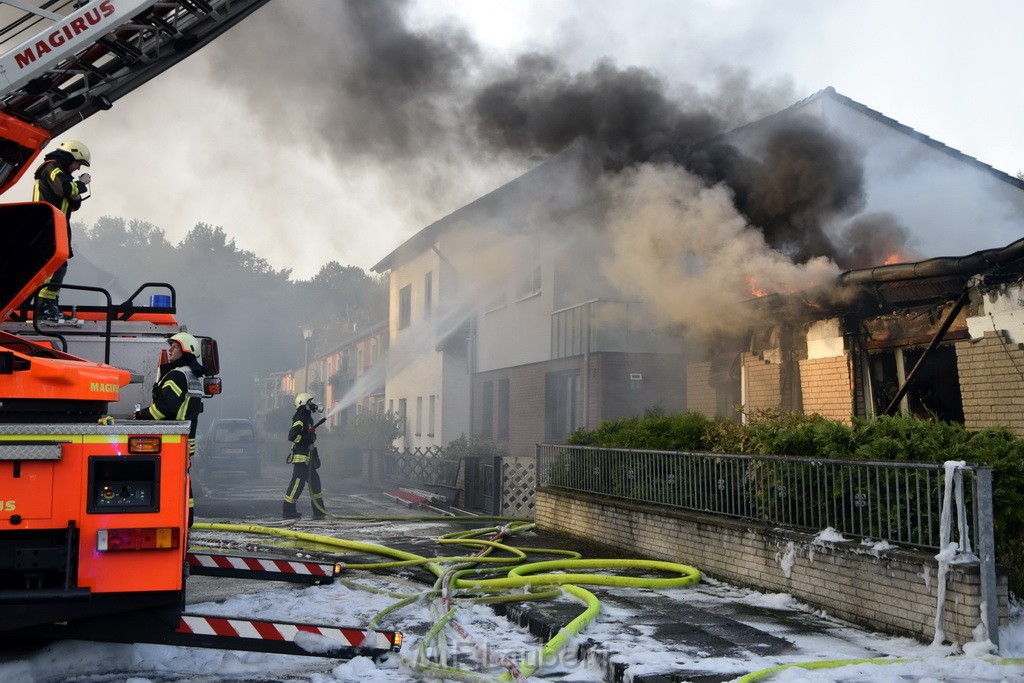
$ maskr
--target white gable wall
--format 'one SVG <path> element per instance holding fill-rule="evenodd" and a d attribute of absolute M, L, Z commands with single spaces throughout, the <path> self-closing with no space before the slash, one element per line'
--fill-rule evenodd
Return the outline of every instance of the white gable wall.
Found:
<path fill-rule="evenodd" d="M 968 254 L 979 250 L 1004 246 L 1021 238 L 1024 228 L 1024 191 L 999 177 L 986 168 L 977 166 L 934 145 L 918 139 L 876 118 L 829 97 L 815 99 L 816 108 L 832 130 L 853 143 L 864 155 L 867 204 L 861 213 L 888 212 L 896 215 L 913 237 L 912 245 L 920 258 Z"/>
<path fill-rule="evenodd" d="M 387 379 L 385 389 L 385 406 L 397 412 L 403 398 L 406 406 L 406 435 L 395 443 L 400 447 L 443 445 L 469 431 L 469 370 L 465 358 L 465 344 L 452 344 L 457 359 L 451 360 L 452 351 L 439 350 L 441 343 L 462 320 L 454 322 L 442 314 L 447 303 L 457 296 L 457 283 L 452 270 L 435 251 L 428 249 L 390 271 L 390 306 L 389 310 L 390 342 Z M 408 286 L 411 296 L 409 324 L 400 328 L 401 291 Z M 426 275 L 431 274 L 430 311 L 426 309 Z M 434 410 L 433 429 L 430 424 L 430 408 L 432 395 Z"/>
<path fill-rule="evenodd" d="M 479 326 L 477 332 L 478 372 L 550 360 L 551 333 L 550 328 L 551 314 L 554 309 L 553 270 L 549 262 L 541 266 L 540 290 L 527 293 L 515 282 L 509 282 L 504 303 L 483 312 L 479 317 Z"/>

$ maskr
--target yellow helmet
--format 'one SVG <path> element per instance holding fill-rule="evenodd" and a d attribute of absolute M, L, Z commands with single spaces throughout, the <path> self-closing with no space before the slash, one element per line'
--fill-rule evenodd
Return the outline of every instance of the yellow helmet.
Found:
<path fill-rule="evenodd" d="M 74 140 L 69 140 L 59 144 L 59 149 L 71 154 L 74 160 L 82 162 L 86 166 L 90 166 L 91 155 L 89 150 L 82 142 Z"/>
<path fill-rule="evenodd" d="M 182 332 L 169 337 L 168 343 L 177 342 L 184 353 L 189 353 L 199 358 L 200 352 L 200 346 L 198 340 L 190 334 Z"/>
<path fill-rule="evenodd" d="M 294 402 L 295 407 L 298 408 L 305 405 L 313 401 L 313 396 L 308 393 L 304 392 L 297 395 Z"/>

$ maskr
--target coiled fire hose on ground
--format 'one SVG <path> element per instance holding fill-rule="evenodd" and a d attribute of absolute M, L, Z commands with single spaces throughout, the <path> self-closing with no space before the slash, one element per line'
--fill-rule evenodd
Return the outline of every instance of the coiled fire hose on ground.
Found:
<path fill-rule="evenodd" d="M 218 531 L 280 537 L 387 558 L 384 562 L 346 563 L 347 570 L 377 570 L 420 565 L 438 579 L 429 591 L 413 595 L 388 594 L 397 601 L 375 616 L 370 625 L 375 626 L 386 616 L 420 600 L 434 598 L 435 623 L 419 642 L 419 657 L 403 657 L 404 662 L 422 673 L 459 681 L 523 681 L 552 658 L 586 628 L 600 611 L 600 603 L 595 595 L 580 586 L 591 585 L 663 588 L 693 585 L 701 579 L 699 571 L 687 565 L 652 560 L 582 559 L 578 553 L 558 549 L 518 548 L 498 540 L 535 527 L 529 520 L 507 519 L 506 526 L 455 532 L 439 537 L 438 543 L 478 548 L 474 555 L 444 556 L 429 558 L 389 547 L 285 528 L 243 524 L 195 523 L 193 530 Z M 585 608 L 532 656 L 517 664 L 501 656 L 489 656 L 506 668 L 506 673 L 498 678 L 457 668 L 446 663 L 443 634 L 449 624 L 471 642 L 472 636 L 454 620 L 458 609 L 454 601 L 464 599 L 477 603 L 505 602 L 550 599 L 564 592 L 580 602 Z M 616 569 L 641 570 L 671 574 L 669 578 L 627 576 L 580 571 Z M 565 556 L 561 559 L 528 563 L 527 553 Z M 451 517 L 388 518 L 392 521 L 451 521 Z M 435 648 L 434 659 L 425 656 L 430 648 Z M 538 589 L 542 586 L 557 586 L 553 589 Z M 491 539 L 476 538 L 490 533 Z"/>
<path fill-rule="evenodd" d="M 499 517 L 473 517 L 473 521 L 495 520 L 507 522 L 504 526 L 454 532 L 438 537 L 437 542 L 478 548 L 474 555 L 426 557 L 385 546 L 283 528 L 241 524 L 196 523 L 192 529 L 279 537 L 391 559 L 380 562 L 345 563 L 347 570 L 374 570 L 421 566 L 438 578 L 429 590 L 409 595 L 382 591 L 347 579 L 338 580 L 349 588 L 387 595 L 397 600 L 372 618 L 369 627 L 376 627 L 384 618 L 412 604 L 431 599 L 436 621 L 419 642 L 417 658 L 402 656 L 404 664 L 425 675 L 472 683 L 490 683 L 526 680 L 585 629 L 600 612 L 600 602 L 594 594 L 580 586 L 589 585 L 664 589 L 690 586 L 700 581 L 700 572 L 691 566 L 663 561 L 628 559 L 584 559 L 576 552 L 559 549 L 518 547 L 499 541 L 535 527 L 529 520 Z M 506 667 L 506 673 L 498 677 L 457 668 L 446 662 L 444 631 L 449 624 L 470 641 L 472 636 L 458 624 L 456 599 L 478 604 L 548 600 L 566 594 L 583 604 L 584 610 L 532 655 L 517 664 L 500 655 L 486 657 Z M 767 681 L 776 674 L 794 668 L 817 670 L 869 664 L 887 665 L 920 661 L 912 659 L 877 658 L 789 663 L 752 672 L 736 679 L 736 683 Z M 370 521 L 436 522 L 453 520 L 448 516 L 344 518 Z M 620 569 L 665 573 L 669 577 L 631 576 L 586 572 L 580 570 L 614 570 Z M 560 556 L 564 559 L 525 562 L 530 553 Z M 982 658 L 991 663 L 1010 665 L 1024 664 L 1022 659 Z M 434 646 L 433 659 L 427 655 Z"/>

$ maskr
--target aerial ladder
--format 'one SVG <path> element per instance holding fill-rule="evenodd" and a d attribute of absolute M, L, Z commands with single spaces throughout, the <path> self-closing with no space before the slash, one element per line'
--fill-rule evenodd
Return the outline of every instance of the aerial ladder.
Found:
<path fill-rule="evenodd" d="M 23 306 L 69 256 L 65 215 L 45 202 L 0 204 L 0 475 L 0 635 L 5 642 L 68 639 L 143 642 L 345 658 L 363 655 L 380 658 L 401 648 L 400 631 L 194 614 L 185 609 L 186 582 L 189 575 L 329 583 L 343 570 L 342 564 L 190 552 L 188 548 L 188 422 L 119 420 L 139 391 L 146 392 L 144 363 L 155 371 L 156 353 L 139 340 L 154 340 L 161 348 L 178 329 L 175 291 L 169 283 L 145 283 L 124 302 L 114 303 L 106 291 L 92 287 L 104 301 L 99 305 L 78 307 L 85 329 L 46 331 Z M 111 108 L 118 99 L 201 48 L 265 4 L 269 0 L 108 0 L 28 2 L 0 0 L 0 193 L 10 190 L 52 138 L 93 114 Z M 217 342 L 201 337 L 207 396 L 219 393 Z M 164 288 L 170 294 L 137 304 L 146 287 Z M 311 633 L 321 639 L 315 653 L 300 646 Z"/>

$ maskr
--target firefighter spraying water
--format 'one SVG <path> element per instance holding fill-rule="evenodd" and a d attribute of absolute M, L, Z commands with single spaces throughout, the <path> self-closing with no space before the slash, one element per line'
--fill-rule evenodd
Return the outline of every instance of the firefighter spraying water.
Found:
<path fill-rule="evenodd" d="M 313 415 L 317 412 L 323 412 L 323 408 L 315 403 L 312 394 L 304 392 L 297 395 L 294 402 L 296 409 L 288 435 L 288 440 L 292 445 L 287 462 L 293 465 L 293 471 L 285 494 L 282 515 L 286 519 L 296 519 L 302 517 L 296 508 L 296 503 L 308 481 L 313 519 L 323 519 L 329 515 L 324 505 L 320 477 L 317 471 L 321 465 L 318 451 L 315 445 L 317 428 L 327 420 L 323 418 L 314 424 Z"/>

